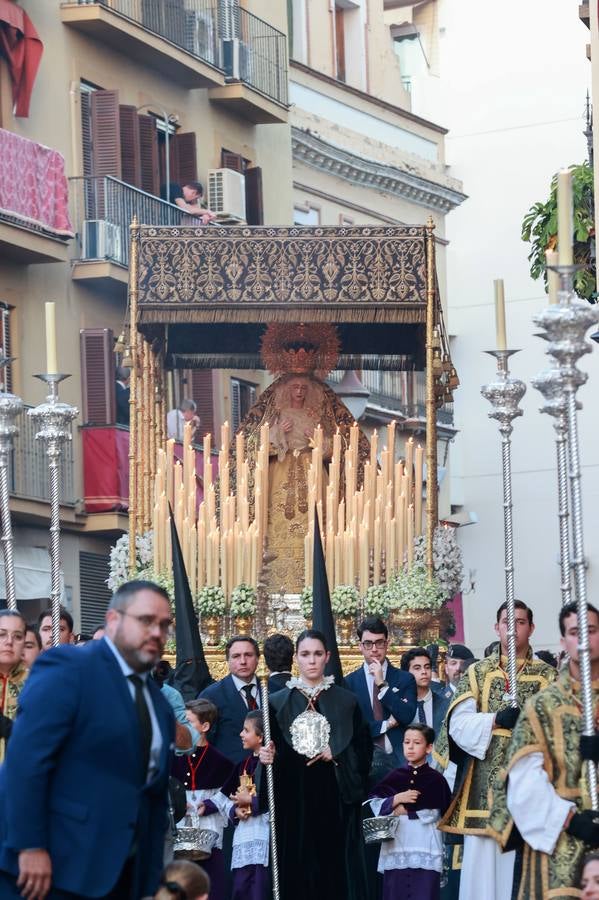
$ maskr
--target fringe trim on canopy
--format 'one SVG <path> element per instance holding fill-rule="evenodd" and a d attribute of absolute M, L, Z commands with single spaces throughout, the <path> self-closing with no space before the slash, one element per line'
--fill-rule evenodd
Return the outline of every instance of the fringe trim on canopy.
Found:
<path fill-rule="evenodd" d="M 216 306 L 158 305 L 139 303 L 138 322 L 143 324 L 156 323 L 182 324 L 187 323 L 218 323 L 255 322 L 259 323 L 280 322 L 336 322 L 422 324 L 426 323 L 426 306 L 422 304 L 385 304 L 385 306 L 365 303 L 359 306 L 340 304 L 333 306 L 304 306 L 296 305 L 282 306 L 273 304 L 265 305 Z"/>
<path fill-rule="evenodd" d="M 208 368 L 213 369 L 226 368 L 256 370 L 265 368 L 259 354 L 213 354 L 191 353 L 169 353 L 166 359 L 167 368 L 179 369 L 192 368 Z M 382 356 L 355 354 L 341 354 L 336 365 L 336 370 L 350 370 L 359 369 L 373 371 L 410 371 L 414 369 L 415 359 L 412 355 L 388 355 Z"/>

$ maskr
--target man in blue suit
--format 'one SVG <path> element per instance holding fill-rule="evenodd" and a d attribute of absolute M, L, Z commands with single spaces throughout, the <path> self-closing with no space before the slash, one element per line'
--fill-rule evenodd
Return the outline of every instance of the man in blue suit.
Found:
<path fill-rule="evenodd" d="M 363 715 L 369 725 L 374 744 L 374 752 L 370 775 L 370 786 L 374 786 L 396 767 L 404 764 L 403 747 L 403 736 L 405 728 L 413 719 L 416 712 L 416 683 L 411 675 L 396 668 L 387 660 L 388 631 L 384 622 L 378 617 L 366 617 L 357 629 L 364 664 L 345 678 L 345 686 L 356 695 Z"/>
<path fill-rule="evenodd" d="M 167 593 L 151 582 L 132 580 L 114 594 L 106 618 L 106 636 L 81 648 L 62 646 L 47 651 L 37 659 L 22 693 L 5 763 L 0 772 L 0 898 L 25 897 L 29 900 L 71 900 L 102 897 L 106 900 L 136 900 L 155 891 L 159 881 L 167 819 L 167 788 L 175 721 L 170 706 L 148 674 L 161 656 L 172 619 Z"/>
<path fill-rule="evenodd" d="M 261 704 L 259 687 L 256 676 L 256 671 L 259 659 L 259 646 L 253 638 L 243 635 L 238 635 L 230 638 L 225 647 L 226 659 L 230 673 L 218 682 L 209 686 L 200 693 L 200 697 L 210 700 L 218 708 L 218 718 L 209 735 L 210 743 L 225 756 L 236 764 L 242 761 L 247 755 L 242 746 L 240 735 L 248 710 L 260 708 Z"/>
<path fill-rule="evenodd" d="M 417 709 L 413 721 L 428 725 L 438 735 L 452 697 L 451 689 L 440 683 L 432 681 L 432 661 L 430 652 L 422 647 L 415 647 L 405 652 L 402 656 L 400 665 L 402 670 L 411 673 L 416 681 L 417 689 Z"/>

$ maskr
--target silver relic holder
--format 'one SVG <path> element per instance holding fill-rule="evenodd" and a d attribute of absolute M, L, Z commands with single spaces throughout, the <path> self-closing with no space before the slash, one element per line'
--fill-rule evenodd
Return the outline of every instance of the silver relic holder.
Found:
<path fill-rule="evenodd" d="M 272 893 L 273 900 L 280 900 L 280 885 L 277 844 L 275 798 L 273 764 L 265 765 L 269 816 Z M 263 718 L 263 724 L 264 746 L 269 746 L 271 739 L 270 714 L 268 682 L 268 673 L 265 666 L 259 675 L 261 688 L 261 706 Z"/>
<path fill-rule="evenodd" d="M 60 460 L 64 443 L 72 440 L 70 424 L 78 414 L 78 408 L 58 400 L 58 385 L 69 375 L 57 373 L 47 373 L 34 376 L 47 383 L 49 390 L 46 400 L 33 409 L 28 410 L 28 414 L 33 419 L 38 430 L 34 438 L 45 442 L 48 461 L 50 508 L 50 547 L 51 581 L 52 645 L 57 646 L 60 641 L 60 596 L 61 592 L 60 573 L 61 569 L 60 550 Z"/>
<path fill-rule="evenodd" d="M 566 417 L 570 491 L 572 550 L 570 564 L 573 573 L 577 600 L 579 665 L 580 669 L 583 735 L 595 735 L 588 622 L 586 571 L 584 552 L 580 455 L 577 414 L 579 406 L 576 397 L 579 387 L 586 382 L 588 376 L 577 368 L 577 362 L 582 355 L 591 352 L 592 346 L 586 336 L 590 328 L 599 322 L 599 308 L 577 298 L 573 290 L 573 277 L 579 265 L 559 265 L 548 267 L 559 274 L 558 303 L 550 306 L 534 317 L 534 322 L 544 330 L 548 354 L 555 360 L 556 366 L 554 379 L 556 393 L 562 398 Z M 597 784 L 597 766 L 590 760 L 586 769 L 592 808 L 598 809 Z"/>
<path fill-rule="evenodd" d="M 16 421 L 23 409 L 23 403 L 21 398 L 3 389 L 0 393 L 0 510 L 2 526 L 1 541 L 4 561 L 6 597 L 8 609 L 17 610 L 16 587 L 14 563 L 14 548 L 10 504 L 8 475 L 11 455 L 13 447 L 13 440 L 19 431 Z M 0 358 L 0 369 L 4 369 L 11 363 L 14 358 L 6 357 L 2 354 Z"/>
<path fill-rule="evenodd" d="M 511 436 L 513 429 L 512 420 L 524 414 L 519 404 L 526 391 L 526 385 L 521 381 L 510 376 L 508 363 L 509 357 L 519 351 L 506 349 L 486 351 L 497 360 L 496 380 L 481 387 L 481 393 L 492 404 L 493 410 L 487 415 L 499 423 L 502 445 L 502 470 L 504 525 L 504 546 L 505 578 L 507 609 L 507 672 L 509 685 L 506 698 L 513 707 L 517 706 L 517 658 L 515 616 L 512 496 L 511 447 Z"/>

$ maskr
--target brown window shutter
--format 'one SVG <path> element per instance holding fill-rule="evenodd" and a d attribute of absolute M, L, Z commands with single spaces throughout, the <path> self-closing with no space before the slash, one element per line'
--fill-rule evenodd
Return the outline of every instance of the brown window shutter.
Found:
<path fill-rule="evenodd" d="M 141 188 L 146 192 L 158 196 L 160 187 L 159 182 L 158 143 L 155 120 L 152 115 L 139 115 L 141 176 Z"/>
<path fill-rule="evenodd" d="M 243 174 L 245 169 L 245 160 L 241 155 L 230 152 L 222 148 L 221 153 L 221 168 L 229 168 Z"/>
<path fill-rule="evenodd" d="M 197 410 L 197 414 L 200 418 L 200 427 L 199 432 L 202 437 L 208 433 L 214 434 L 214 424 L 215 418 L 214 413 L 213 380 L 213 375 L 212 370 L 204 369 L 194 369 L 192 372 L 191 384 L 192 398 L 196 404 Z"/>
<path fill-rule="evenodd" d="M 262 179 L 262 171 L 260 167 L 247 168 L 245 174 L 246 214 L 246 220 L 248 225 L 264 225 L 263 202 Z"/>
<path fill-rule="evenodd" d="M 91 101 L 89 91 L 81 90 L 80 95 L 81 125 L 82 131 L 82 154 L 83 176 L 87 177 L 91 176 L 93 172 L 92 149 Z"/>
<path fill-rule="evenodd" d="M 135 106 L 129 105 L 119 105 L 121 152 L 122 180 L 135 187 L 141 188 L 141 162 L 139 118 Z"/>
<path fill-rule="evenodd" d="M 85 328 L 80 331 L 81 368 L 82 378 L 82 424 L 107 425 L 114 425 L 116 416 L 114 337 L 111 328 Z"/>
<path fill-rule="evenodd" d="M 12 347 L 11 320 L 12 308 L 7 305 L 2 303 L 0 307 L 1 318 L 0 319 L 1 326 L 0 337 L 1 342 L 0 347 L 5 357 L 12 358 Z M 11 392 L 13 388 L 13 382 L 12 363 L 8 363 L 2 370 L 0 377 L 0 382 L 3 386 L 4 390 Z"/>
<path fill-rule="evenodd" d="M 197 165 L 196 135 L 193 131 L 188 133 L 179 133 L 172 136 L 171 140 L 173 155 L 176 161 L 176 168 L 173 180 L 181 186 L 198 180 Z"/>
<path fill-rule="evenodd" d="M 95 91 L 91 93 L 92 156 L 93 176 L 112 176 L 120 179 L 122 174 L 121 159 L 120 122 L 118 96 L 118 91 Z"/>

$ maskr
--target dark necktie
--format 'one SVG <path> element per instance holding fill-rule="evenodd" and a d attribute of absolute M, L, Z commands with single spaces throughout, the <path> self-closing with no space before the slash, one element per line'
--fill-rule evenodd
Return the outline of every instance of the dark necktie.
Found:
<path fill-rule="evenodd" d="M 143 783 L 147 780 L 148 767 L 150 756 L 150 750 L 152 742 L 152 723 L 150 714 L 143 689 L 143 679 L 138 675 L 132 674 L 127 677 L 134 686 L 135 692 L 134 701 L 139 724 L 140 733 L 141 770 L 143 777 Z"/>
<path fill-rule="evenodd" d="M 418 722 L 427 725 L 424 707 L 424 700 L 417 700 L 417 712 Z"/>
<path fill-rule="evenodd" d="M 378 695 L 379 693 L 379 689 L 373 679 L 372 705 L 374 721 L 381 722 L 384 720 L 384 712 L 383 707 Z M 385 749 L 385 735 L 383 733 L 374 739 L 375 746 Z"/>
<path fill-rule="evenodd" d="M 247 684 L 242 686 L 241 690 L 244 692 L 248 709 L 250 710 L 254 710 L 258 709 L 258 705 L 252 693 L 253 684 Z"/>

